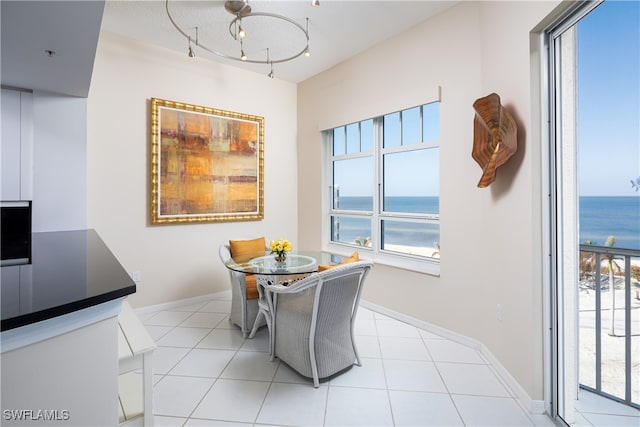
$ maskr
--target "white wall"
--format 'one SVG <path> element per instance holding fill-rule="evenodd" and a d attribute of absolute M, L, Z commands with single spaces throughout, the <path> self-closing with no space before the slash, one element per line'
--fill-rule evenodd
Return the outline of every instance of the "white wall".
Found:
<path fill-rule="evenodd" d="M 299 85 L 298 97 L 299 245 L 319 248 L 321 240 L 322 198 L 321 130 L 328 125 L 339 125 L 423 103 L 436 87 L 442 87 L 440 163 L 441 253 L 441 276 L 436 277 L 377 264 L 369 277 L 363 299 L 476 339 L 485 344 L 533 400 L 543 400 L 543 355 L 541 255 L 542 227 L 540 223 L 541 195 L 533 190 L 540 187 L 540 140 L 530 140 L 532 109 L 529 32 L 560 3 L 554 2 L 465 2 Z M 482 171 L 472 158 L 474 101 L 493 92 L 497 93 L 518 124 L 518 151 L 507 164 L 499 168 L 496 181 L 487 189 L 476 188 Z M 496 316 L 497 303 L 503 306 L 502 322 Z"/>
<path fill-rule="evenodd" d="M 126 269 L 141 272 L 142 281 L 138 283 L 137 293 L 129 298 L 135 308 L 229 289 L 228 274 L 217 255 L 219 245 L 230 238 L 242 236 L 264 236 L 268 239 L 284 237 L 297 244 L 296 98 L 296 85 L 275 79 L 181 54 L 107 33 L 101 33 L 88 102 L 87 175 L 88 201 L 88 227 L 96 229 Z M 150 155 L 150 101 L 153 97 L 265 117 L 265 216 L 263 221 L 173 225 L 149 225 L 150 183 L 149 173 Z"/>
<path fill-rule="evenodd" d="M 33 232 L 73 230 L 85 229 L 87 224 L 86 215 L 86 137 L 87 100 L 83 98 L 70 97 L 42 92 L 33 92 L 33 138 L 34 142 L 33 157 Z"/>

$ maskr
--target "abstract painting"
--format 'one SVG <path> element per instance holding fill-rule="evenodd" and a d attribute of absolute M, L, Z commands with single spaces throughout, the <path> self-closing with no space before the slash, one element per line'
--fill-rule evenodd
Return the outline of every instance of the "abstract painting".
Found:
<path fill-rule="evenodd" d="M 264 118 L 256 116 L 160 99 L 151 98 L 151 224 L 162 224 L 225 221 L 261 220 L 264 216 L 264 175 L 263 171 L 264 157 Z"/>

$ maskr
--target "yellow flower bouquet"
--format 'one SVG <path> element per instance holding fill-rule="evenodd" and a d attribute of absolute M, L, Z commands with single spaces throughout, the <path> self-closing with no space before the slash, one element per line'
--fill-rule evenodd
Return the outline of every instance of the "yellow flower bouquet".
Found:
<path fill-rule="evenodd" d="M 271 240 L 269 249 L 270 247 L 271 254 L 275 254 L 275 258 L 277 262 L 282 262 L 286 260 L 286 253 L 292 250 L 292 245 L 288 240 L 284 239 L 280 239 L 278 240 Z"/>

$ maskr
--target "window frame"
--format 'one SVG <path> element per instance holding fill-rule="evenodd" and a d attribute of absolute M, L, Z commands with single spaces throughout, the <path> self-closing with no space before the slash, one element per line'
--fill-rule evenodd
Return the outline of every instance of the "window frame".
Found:
<path fill-rule="evenodd" d="M 346 256 L 357 250 L 362 257 L 372 259 L 378 263 L 436 276 L 440 275 L 440 259 L 392 251 L 388 249 L 382 249 L 382 227 L 383 221 L 417 222 L 423 224 L 436 224 L 440 227 L 441 220 L 440 213 L 418 213 L 383 211 L 384 185 L 383 178 L 384 156 L 388 154 L 402 153 L 441 148 L 440 123 L 440 113 L 438 117 L 438 139 L 411 143 L 407 145 L 398 145 L 384 148 L 384 116 L 417 108 L 413 106 L 393 112 L 366 119 L 329 128 L 322 132 L 322 138 L 324 159 L 326 191 L 323 206 L 323 217 L 322 238 L 324 250 Z M 372 157 L 372 193 L 373 203 L 371 211 L 336 209 L 334 203 L 333 166 L 336 161 L 347 160 Z M 333 217 L 342 217 L 368 219 L 371 225 L 371 247 L 343 242 L 333 241 L 332 221 Z M 358 123 L 359 146 L 362 150 L 362 122 L 373 120 L 373 138 L 371 150 L 348 153 L 347 127 Z M 344 148 L 342 154 L 334 155 L 334 129 L 345 128 Z M 442 103 L 439 98 L 417 105 L 422 107 L 432 103 Z M 424 127 L 421 107 L 420 130 L 424 140 Z M 438 164 L 440 169 L 440 152 L 438 152 Z M 399 125 L 402 133 L 402 117 Z M 438 183 L 438 198 L 440 193 Z"/>

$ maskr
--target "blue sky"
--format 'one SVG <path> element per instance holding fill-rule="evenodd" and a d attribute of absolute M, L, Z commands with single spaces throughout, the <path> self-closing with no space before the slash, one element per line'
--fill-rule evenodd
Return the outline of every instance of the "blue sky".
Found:
<path fill-rule="evenodd" d="M 640 196 L 640 192 L 634 192 L 630 181 L 640 176 L 640 1 L 607 0 L 578 23 L 578 125 L 579 189 L 580 195 Z"/>
<path fill-rule="evenodd" d="M 580 195 L 640 196 L 640 192 L 634 191 L 630 181 L 640 177 L 640 0 L 607 0 L 578 23 L 578 143 L 579 169 L 578 178 Z M 391 173 L 397 178 L 389 182 L 388 195 L 427 196 L 438 195 L 438 179 L 413 179 L 416 173 L 423 174 L 428 170 L 437 175 L 438 171 L 424 156 L 405 156 L 400 163 L 393 165 Z M 355 177 L 371 176 L 371 164 L 364 161 L 354 161 L 339 175 L 343 196 L 372 195 L 372 183 Z M 467 125 L 472 126 L 472 117 L 468 117 Z M 468 141 L 470 155 L 472 141 Z M 478 167 L 478 178 L 482 173 Z"/>

